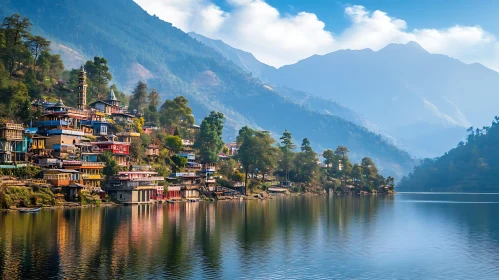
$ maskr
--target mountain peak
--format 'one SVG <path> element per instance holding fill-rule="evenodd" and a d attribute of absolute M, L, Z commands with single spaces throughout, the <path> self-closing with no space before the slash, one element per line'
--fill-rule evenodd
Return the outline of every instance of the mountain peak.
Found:
<path fill-rule="evenodd" d="M 423 47 L 416 42 L 414 41 L 409 41 L 409 42 L 405 44 L 393 43 L 389 44 L 380 50 L 381 51 L 403 51 L 418 52 L 429 53 Z"/>

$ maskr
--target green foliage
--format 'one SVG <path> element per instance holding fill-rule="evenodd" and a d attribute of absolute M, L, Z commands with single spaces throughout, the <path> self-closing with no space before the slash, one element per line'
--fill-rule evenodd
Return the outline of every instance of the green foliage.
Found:
<path fill-rule="evenodd" d="M 296 182 L 309 183 L 317 182 L 319 178 L 319 168 L 317 155 L 311 148 L 309 140 L 306 138 L 304 138 L 301 147 L 301 152 L 297 154 L 294 160 L 294 165 L 295 167 L 292 174 L 292 180 Z"/>
<path fill-rule="evenodd" d="M 95 56 L 93 61 L 90 60 L 86 62 L 84 67 L 87 73 L 88 80 L 88 85 L 87 98 L 90 103 L 96 100 L 102 100 L 107 98 L 107 94 L 109 91 L 109 84 L 112 79 L 112 75 L 109 71 L 109 68 L 107 64 L 107 60 L 103 57 L 99 57 Z"/>
<path fill-rule="evenodd" d="M 452 149 L 440 157 L 433 159 L 425 159 L 421 161 L 420 165 L 415 167 L 412 173 L 402 179 L 397 188 L 409 191 L 440 191 L 445 192 L 452 191 L 475 192 L 497 192 L 498 188 L 499 172 L 499 147 L 497 143 L 499 139 L 499 117 L 496 116 L 490 127 L 489 125 L 482 128 L 469 127 L 466 143 L 462 142 L 458 143 L 457 147 Z"/>
<path fill-rule="evenodd" d="M 275 141 L 272 139 L 267 131 L 256 131 L 247 127 L 243 127 L 239 132 L 237 139 L 237 142 L 239 146 L 239 150 L 235 157 L 240 163 L 245 173 L 245 184 L 247 187 L 247 177 L 250 172 L 256 172 L 257 170 L 268 171 L 276 167 L 279 154 L 279 149 L 273 146 Z"/>
<path fill-rule="evenodd" d="M 6 169 L 0 169 L 0 176 L 10 176 L 22 179 L 38 178 L 41 174 L 41 170 L 39 167 L 28 165 L 29 166 L 18 167 L 20 168 Z"/>
<path fill-rule="evenodd" d="M 137 163 L 141 163 L 143 160 L 145 156 L 145 148 L 140 137 L 133 137 L 130 144 L 130 155 L 131 161 Z"/>
<path fill-rule="evenodd" d="M 177 155 L 173 155 L 171 158 L 171 161 L 173 165 L 174 171 L 175 172 L 181 171 L 184 168 L 188 161 L 185 157 L 181 157 Z"/>
<path fill-rule="evenodd" d="M 159 113 L 160 117 L 160 122 L 163 127 L 170 131 L 174 128 L 179 127 L 191 127 L 194 123 L 194 118 L 192 114 L 192 109 L 188 105 L 189 101 L 185 97 L 181 96 L 177 96 L 172 100 L 166 100 L 162 106 Z"/>
<path fill-rule="evenodd" d="M 136 110 L 140 113 L 144 113 L 144 111 L 148 109 L 147 98 L 148 100 L 148 95 L 147 91 L 148 87 L 146 83 L 139 81 L 137 85 L 132 93 L 129 104 L 129 110 Z"/>
<path fill-rule="evenodd" d="M 183 147 L 182 140 L 179 136 L 174 136 L 170 135 L 166 137 L 165 146 L 167 147 L 175 153 L 177 153 L 181 151 Z"/>
<path fill-rule="evenodd" d="M 114 158 L 112 157 L 112 153 L 109 151 L 105 151 L 103 154 L 99 155 L 99 161 L 104 162 L 105 162 L 105 166 L 103 169 L 103 174 L 108 177 L 116 175 L 120 170 L 120 168 L 118 164 Z"/>
<path fill-rule="evenodd" d="M 224 161 L 220 162 L 219 166 L 218 167 L 219 173 L 223 175 L 227 178 L 232 178 L 233 175 L 235 170 L 237 167 L 238 163 L 233 159 L 231 159 Z"/>
<path fill-rule="evenodd" d="M 282 159 L 279 163 L 279 168 L 283 171 L 285 179 L 287 182 L 289 179 L 289 172 L 293 167 L 293 162 L 296 155 L 295 154 L 293 150 L 297 147 L 296 146 L 293 141 L 292 136 L 292 135 L 289 131 L 285 130 L 282 137 L 280 138 L 281 142 L 279 146 L 281 150 L 282 154 Z"/>
<path fill-rule="evenodd" d="M 225 118 L 222 113 L 212 111 L 209 116 L 208 116 L 202 121 L 199 135 L 194 144 L 194 148 L 199 149 L 199 158 L 202 163 L 209 163 L 218 162 L 219 158 L 219 154 L 224 144 L 222 137 L 223 126 Z"/>
<path fill-rule="evenodd" d="M 26 207 L 43 205 L 47 205 L 51 206 L 55 205 L 55 196 L 49 188 L 33 187 L 0 187 L 0 209 L 7 209 L 13 206 L 20 207 Z"/>

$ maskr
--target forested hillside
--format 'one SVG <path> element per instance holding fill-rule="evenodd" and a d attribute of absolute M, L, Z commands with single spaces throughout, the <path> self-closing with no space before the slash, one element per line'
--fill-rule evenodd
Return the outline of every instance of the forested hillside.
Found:
<path fill-rule="evenodd" d="M 0 12 L 6 16 L 16 12 L 31 19 L 35 31 L 51 40 L 67 46 L 91 57 L 97 56 L 106 58 L 113 75 L 113 80 L 126 89 L 131 89 L 140 79 L 159 91 L 163 98 L 172 98 L 179 95 L 185 96 L 189 99 L 198 121 L 212 110 L 222 112 L 226 117 L 225 136 L 227 140 L 234 140 L 239 128 L 245 125 L 278 133 L 286 129 L 292 130 L 297 139 L 308 137 L 314 147 L 333 147 L 346 144 L 351 150 L 352 159 L 360 160 L 360 155 L 372 157 L 382 171 L 400 175 L 412 167 L 413 161 L 409 155 L 386 142 L 382 137 L 362 127 L 335 116 L 321 114 L 295 104 L 269 88 L 212 49 L 200 43 L 183 32 L 158 18 L 149 15 L 131 0 L 85 1 L 16 0 L 10 1 L 0 7 Z"/>
<path fill-rule="evenodd" d="M 403 178 L 398 188 L 401 191 L 446 191 L 481 192 L 499 192 L 499 117 L 495 117 L 492 125 L 481 128 L 472 128 L 468 129 L 469 134 L 467 138 L 466 142 L 461 142 L 453 149 L 439 158 L 422 160 L 421 165 L 417 166 L 411 174 Z"/>

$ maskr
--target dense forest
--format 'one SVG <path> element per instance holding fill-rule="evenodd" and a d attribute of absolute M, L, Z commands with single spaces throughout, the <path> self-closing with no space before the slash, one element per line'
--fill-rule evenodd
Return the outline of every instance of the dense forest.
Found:
<path fill-rule="evenodd" d="M 399 186 L 400 190 L 423 191 L 452 191 L 475 192 L 497 192 L 499 189 L 499 117 L 495 117 L 491 125 L 480 128 L 474 128 L 472 127 L 468 129 L 469 134 L 465 142 L 459 142 L 457 147 L 444 154 L 443 156 L 433 159 L 424 159 L 419 166 L 415 167 L 413 172 L 403 178 Z"/>
<path fill-rule="evenodd" d="M 16 12 L 30 18 L 39 34 L 72 48 L 89 57 L 97 56 L 106 58 L 115 82 L 129 93 L 140 79 L 160 92 L 163 100 L 182 95 L 188 98 L 198 122 L 212 111 L 222 112 L 226 119 L 224 130 L 224 141 L 235 141 L 240 127 L 247 126 L 269 131 L 275 136 L 286 129 L 292 130 L 296 139 L 308 138 L 314 148 L 323 150 L 344 144 L 350 148 L 352 158 L 360 161 L 364 155 L 371 157 L 377 164 L 383 174 L 395 174 L 399 177 L 413 167 L 414 162 L 410 155 L 386 141 L 382 136 L 372 132 L 365 128 L 332 114 L 322 114 L 311 108 L 299 105 L 266 86 L 259 80 L 244 71 L 215 51 L 199 42 L 180 30 L 154 16 L 150 16 L 131 0 L 85 1 L 81 0 L 60 2 L 56 4 L 48 0 L 18 0 L 6 2 L 0 9 L 0 14 L 9 15 Z"/>
<path fill-rule="evenodd" d="M 32 22 L 27 18 L 23 18 L 18 13 L 5 18 L 2 22 L 0 29 L 0 119 L 19 122 L 27 124 L 34 118 L 38 112 L 33 111 L 31 103 L 39 100 L 56 101 L 61 98 L 65 104 L 71 106 L 76 106 L 78 74 L 79 69 L 65 70 L 64 64 L 59 55 L 50 53 L 50 41 L 43 37 L 31 33 Z M 126 104 L 127 100 L 126 96 L 117 89 L 116 85 L 109 86 L 112 78 L 105 58 L 95 57 L 93 61 L 87 61 L 84 66 L 89 75 L 88 84 L 88 100 L 91 102 L 103 97 L 112 89 L 120 100 Z"/>

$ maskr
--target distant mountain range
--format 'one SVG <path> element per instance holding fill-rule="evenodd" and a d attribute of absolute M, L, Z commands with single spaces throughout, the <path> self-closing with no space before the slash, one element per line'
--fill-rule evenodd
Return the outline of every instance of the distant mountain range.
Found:
<path fill-rule="evenodd" d="M 339 105 L 360 113 L 354 115 L 363 120 L 359 123 L 392 139 L 399 145 L 419 157 L 435 157 L 455 146 L 460 141 L 464 139 L 467 127 L 485 125 L 497 112 L 497 104 L 499 100 L 496 93 L 499 89 L 499 73 L 478 64 L 467 64 L 443 55 L 430 54 L 415 42 L 404 44 L 391 44 L 376 52 L 369 49 L 361 50 L 343 50 L 320 56 L 316 55 L 293 64 L 276 69 L 260 62 L 249 53 L 233 48 L 218 40 L 213 40 L 191 32 L 191 36 L 218 51 L 241 67 L 269 84 L 283 86 L 308 93 L 315 98 L 337 101 Z M 348 116 L 342 115 L 345 119 L 357 122 Z"/>
<path fill-rule="evenodd" d="M 18 13 L 31 19 L 34 25 L 33 32 L 53 40 L 56 51 L 63 54 L 72 64 L 78 64 L 80 60 L 98 56 L 107 57 L 114 79 L 120 87 L 129 90 L 141 79 L 161 92 L 163 98 L 172 98 L 181 94 L 188 98 L 198 121 L 213 109 L 225 114 L 227 118 L 224 134 L 227 141 L 234 140 L 239 127 L 246 125 L 271 131 L 276 138 L 286 129 L 292 132 L 297 142 L 307 136 L 316 149 L 334 148 L 340 144 L 350 147 L 352 159 L 357 160 L 364 156 L 372 157 L 384 174 L 400 176 L 412 168 L 414 161 L 409 154 L 393 146 L 383 137 L 361 126 L 364 120 L 349 116 L 354 122 L 348 121 L 338 115 L 356 114 L 334 102 L 326 103 L 321 113 L 315 107 L 319 103 L 315 97 L 283 87 L 270 86 L 248 72 L 248 68 L 255 67 L 253 72 L 257 71 L 259 66 L 247 64 L 242 70 L 240 63 L 227 59 L 216 50 L 201 43 L 170 24 L 148 14 L 131 0 L 67 0 L 63 1 L 41 0 L 5 0 L 0 7 L 0 14 L 4 16 Z M 309 96 L 307 103 L 298 104 L 295 99 Z"/>

